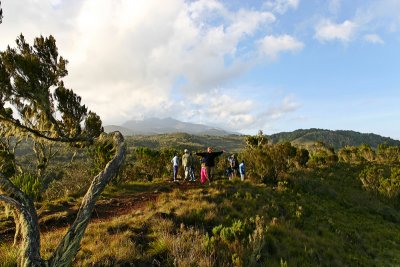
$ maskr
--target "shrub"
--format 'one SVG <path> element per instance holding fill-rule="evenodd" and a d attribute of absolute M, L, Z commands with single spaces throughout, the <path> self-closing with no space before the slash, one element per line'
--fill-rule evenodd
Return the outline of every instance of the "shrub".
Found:
<path fill-rule="evenodd" d="M 112 139 L 101 136 L 96 142 L 93 147 L 90 147 L 89 154 L 93 159 L 93 163 L 94 165 L 92 170 L 92 174 L 95 175 L 101 171 L 111 159 L 115 153 L 115 150 L 113 146 L 113 142 Z"/>
<path fill-rule="evenodd" d="M 376 157 L 375 152 L 369 145 L 364 144 L 358 147 L 350 146 L 346 146 L 343 148 L 339 150 L 338 155 L 339 161 L 348 163 L 357 164 L 374 161 Z"/>
<path fill-rule="evenodd" d="M 210 245 L 216 253 L 216 257 L 217 265 L 222 266 L 228 265 L 229 266 L 258 266 L 262 260 L 262 252 L 266 243 L 266 235 L 267 229 L 265 225 L 263 217 L 257 216 L 244 221 L 240 220 L 234 221 L 231 226 L 223 226 L 221 225 L 214 227 L 212 231 L 213 235 L 209 240 Z M 228 258 L 232 262 L 225 262 Z"/>
<path fill-rule="evenodd" d="M 380 186 L 379 190 L 381 193 L 389 198 L 396 198 L 399 196 L 400 192 L 400 167 L 392 167 L 391 170 L 390 177 L 385 178 L 380 181 Z"/>
<path fill-rule="evenodd" d="M 359 175 L 359 179 L 360 179 L 362 183 L 364 188 L 368 191 L 375 192 L 373 193 L 378 193 L 379 191 L 380 184 L 380 180 L 382 180 L 384 176 L 384 169 L 377 166 L 368 166 L 363 169 Z"/>
<path fill-rule="evenodd" d="M 337 163 L 338 159 L 337 155 L 335 153 L 334 149 L 331 147 L 329 147 L 322 142 L 316 142 L 311 148 L 310 158 L 308 162 L 309 167 L 310 166 L 330 166 L 336 163 Z"/>
<path fill-rule="evenodd" d="M 30 197 L 35 201 L 40 200 L 41 196 L 42 189 L 42 185 L 39 178 L 36 175 L 28 173 L 21 173 L 23 174 L 18 174 L 13 177 L 12 180 L 15 186 L 19 188 Z"/>
<path fill-rule="evenodd" d="M 15 174 L 15 165 L 14 163 L 15 159 L 15 155 L 6 149 L 3 148 L 0 142 L 0 172 L 4 175 L 8 177 L 10 177 Z"/>
<path fill-rule="evenodd" d="M 378 156 L 378 160 L 382 163 L 398 163 L 400 159 L 400 146 L 389 146 L 385 144 L 382 144 L 378 146 L 378 150 L 377 154 Z"/>
<path fill-rule="evenodd" d="M 359 176 L 364 188 L 369 191 L 376 193 L 379 193 L 391 199 L 397 198 L 400 194 L 400 167 L 393 167 L 389 170 L 385 170 L 384 168 L 376 166 L 367 166 L 361 172 Z"/>
<path fill-rule="evenodd" d="M 309 152 L 308 150 L 303 148 L 299 148 L 298 150 L 297 148 L 295 159 L 296 163 L 301 167 L 305 167 L 306 166 L 308 161 L 309 161 L 310 155 L 309 157 Z"/>

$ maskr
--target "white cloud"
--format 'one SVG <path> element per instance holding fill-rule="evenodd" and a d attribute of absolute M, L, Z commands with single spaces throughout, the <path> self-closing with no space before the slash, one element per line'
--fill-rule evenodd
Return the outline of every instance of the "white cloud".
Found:
<path fill-rule="evenodd" d="M 281 118 L 287 114 L 295 111 L 301 107 L 301 104 L 297 103 L 293 95 L 288 95 L 283 98 L 282 103 L 278 106 L 273 107 L 269 107 L 267 110 L 263 115 L 264 116 L 269 120 L 276 120 Z"/>
<path fill-rule="evenodd" d="M 254 123 L 255 119 L 254 115 L 252 113 L 255 108 L 256 103 L 253 100 L 238 96 L 234 93 L 228 94 L 220 90 L 214 90 L 206 94 L 198 94 L 187 102 L 190 111 L 185 110 L 185 114 L 191 114 L 197 121 L 217 126 L 223 126 L 228 129 L 235 130 L 241 130 L 246 128 Z"/>
<path fill-rule="evenodd" d="M 275 21 L 275 17 L 272 13 L 244 9 L 233 11 L 227 10 L 219 1 L 205 0 L 186 2 L 179 0 L 172 0 L 166 5 L 160 5 L 159 1 L 120 1 L 116 3 L 103 0 L 84 0 L 78 12 L 73 14 L 71 27 L 62 32 L 69 38 L 61 52 L 70 62 L 67 84 L 80 94 L 89 106 L 103 117 L 106 123 L 115 120 L 123 121 L 131 118 L 173 112 L 174 108 L 167 104 L 173 102 L 172 88 L 178 76 L 185 79 L 182 98 L 202 92 L 207 92 L 222 85 L 226 82 L 239 76 L 252 64 L 238 49 L 239 45 L 262 27 Z M 229 65 L 225 60 L 230 57 Z"/>
<path fill-rule="evenodd" d="M 170 116 L 185 120 L 185 116 L 189 116 L 196 122 L 204 121 L 237 130 L 241 130 L 257 121 L 257 115 L 253 112 L 260 99 L 254 100 L 226 92 L 225 85 L 234 80 L 248 70 L 257 60 L 258 54 L 253 51 L 259 47 L 256 38 L 270 29 L 270 25 L 276 21 L 276 17 L 270 12 L 242 8 L 237 10 L 228 10 L 221 1 L 213 0 L 186 1 L 182 0 L 169 0 L 167 5 L 155 0 L 141 1 L 122 0 L 118 1 L 98 0 L 60 0 L 22 1 L 2 1 L 6 16 L 0 28 L 0 49 L 4 49 L 9 43 L 13 47 L 17 35 L 22 32 L 30 43 L 40 34 L 46 36 L 53 34 L 57 40 L 60 55 L 69 60 L 69 73 L 64 84 L 81 96 L 84 103 L 92 110 L 98 113 L 106 124 L 117 124 L 133 118 L 141 118 L 149 116 L 163 117 Z M 275 56 L 284 51 L 295 51 L 301 49 L 302 45 L 290 36 L 280 36 L 284 49 L 274 48 Z M 276 1 L 276 12 L 288 8 L 296 8 L 299 1 Z M 19 14 L 14 17 L 8 14 Z"/>
<path fill-rule="evenodd" d="M 238 94 L 238 91 L 232 89 L 230 94 L 226 93 L 230 90 L 214 90 L 206 94 L 199 94 L 191 99 L 187 99 L 184 106 L 181 107 L 180 112 L 186 116 L 179 119 L 185 120 L 189 117 L 195 121 L 235 131 L 251 130 L 254 131 L 271 125 L 278 121 L 288 117 L 292 113 L 296 112 L 301 106 L 293 94 L 286 95 L 282 97 L 272 96 L 269 103 L 260 103 L 255 99 L 247 98 L 246 96 Z"/>
<path fill-rule="evenodd" d="M 334 23 L 329 20 L 323 20 L 318 23 L 315 29 L 315 33 L 314 37 L 322 42 L 327 41 L 339 40 L 343 42 L 348 42 L 352 39 L 356 32 L 357 24 L 349 20 L 344 21 L 343 23 L 339 24 Z"/>
<path fill-rule="evenodd" d="M 381 0 L 379 1 L 366 1 L 365 3 L 355 6 L 355 10 L 354 15 L 340 24 L 333 22 L 329 19 L 320 20 L 315 29 L 315 38 L 322 42 L 337 40 L 344 42 L 348 42 L 361 39 L 365 41 L 377 44 L 384 44 L 384 40 L 378 35 L 384 32 L 392 34 L 398 31 L 400 27 L 400 18 L 398 10 L 400 9 L 400 1 L 396 0 Z M 329 0 L 328 7 L 330 12 L 337 17 L 344 1 L 340 0 Z M 370 33 L 374 31 L 374 35 Z"/>
<path fill-rule="evenodd" d="M 375 34 L 368 34 L 364 35 L 364 40 L 367 40 L 365 41 L 370 42 L 376 44 L 384 44 L 384 41 L 383 40 L 379 35 Z"/>
<path fill-rule="evenodd" d="M 300 0 L 273 0 L 271 1 L 267 1 L 264 3 L 264 7 L 276 13 L 283 14 L 287 12 L 287 10 L 292 9 L 297 9 L 298 5 L 299 7 Z"/>
<path fill-rule="evenodd" d="M 378 1 L 373 1 L 369 4 L 359 7 L 356 12 L 354 20 L 358 23 L 365 26 L 365 32 L 372 32 L 383 31 L 381 30 L 391 33 L 397 32 L 400 27 L 400 16 L 398 11 L 400 10 L 400 1 L 396 0 L 382 0 Z"/>
<path fill-rule="evenodd" d="M 304 44 L 293 37 L 288 35 L 276 36 L 270 36 L 272 35 L 264 37 L 262 40 L 259 41 L 259 49 L 261 54 L 265 55 L 272 60 L 273 60 L 277 59 L 278 55 L 283 52 L 288 52 L 286 51 L 295 52 L 299 51 L 304 48 Z"/>

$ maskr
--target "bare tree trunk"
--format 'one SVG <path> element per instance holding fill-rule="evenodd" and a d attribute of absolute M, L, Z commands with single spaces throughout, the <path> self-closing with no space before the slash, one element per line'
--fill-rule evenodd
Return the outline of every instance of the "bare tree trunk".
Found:
<path fill-rule="evenodd" d="M 1 175 L 0 186 L 3 192 L 8 193 L 14 197 L 0 195 L 0 200 L 8 204 L 14 208 L 18 214 L 19 222 L 15 222 L 19 224 L 22 239 L 20 244 L 18 266 L 28 267 L 29 266 L 43 266 L 44 263 L 40 256 L 40 234 L 37 214 L 32 201 L 21 191 L 12 184 L 9 179 Z M 20 201 L 16 200 L 18 197 Z"/>
<path fill-rule="evenodd" d="M 80 247 L 80 243 L 87 227 L 98 197 L 112 178 L 116 175 L 123 161 L 126 149 L 123 137 L 119 132 L 115 132 L 113 137 L 116 149 L 116 153 L 112 160 L 106 165 L 105 169 L 96 176 L 93 180 L 90 187 L 84 197 L 77 215 L 76 219 L 57 248 L 53 253 L 48 262 L 50 266 L 70 266 Z"/>
<path fill-rule="evenodd" d="M 15 224 L 15 230 L 13 246 L 15 247 L 17 246 L 20 239 L 21 239 L 20 222 L 20 217 L 18 213 L 14 210 L 12 211 Z"/>
<path fill-rule="evenodd" d="M 83 199 L 75 221 L 70 228 L 48 261 L 44 261 L 40 255 L 40 234 L 37 214 L 32 200 L 24 193 L 14 186 L 8 178 L 0 173 L 0 202 L 4 202 L 12 207 L 18 213 L 19 223 L 22 238 L 21 242 L 18 266 L 29 267 L 56 266 L 71 266 L 72 262 L 77 254 L 82 238 L 87 227 L 95 205 L 96 200 L 109 182 L 117 173 L 125 155 L 126 148 L 122 134 L 115 132 L 113 137 L 116 151 L 114 156 L 106 166 L 104 170 L 94 177 L 91 185 Z"/>

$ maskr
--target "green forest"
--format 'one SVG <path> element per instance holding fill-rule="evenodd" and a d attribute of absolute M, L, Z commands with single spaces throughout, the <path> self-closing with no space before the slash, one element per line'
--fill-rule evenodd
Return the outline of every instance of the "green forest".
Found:
<path fill-rule="evenodd" d="M 349 131 L 301 130 L 268 136 L 261 131 L 255 136 L 195 136 L 182 133 L 166 135 L 124 137 L 118 132 L 105 134 L 100 116 L 81 103 L 81 98 L 64 84 L 68 61 L 60 56 L 53 36 L 36 38 L 32 46 L 22 34 L 17 39 L 15 48 L 9 47 L 0 53 L 0 205 L 0 257 L 2 266 L 400 266 L 400 147 L 398 141 L 370 134 L 362 134 Z M 171 161 L 174 155 L 182 156 L 185 148 L 194 153 L 204 152 L 208 146 L 223 152 L 215 161 L 215 174 L 210 183 L 199 183 L 200 157 L 195 156 L 194 168 L 197 180 L 193 182 L 185 181 L 182 165 L 178 169 L 178 182 L 172 182 L 173 167 Z M 237 176 L 227 177 L 228 157 L 233 154 L 246 165 L 244 182 Z"/>

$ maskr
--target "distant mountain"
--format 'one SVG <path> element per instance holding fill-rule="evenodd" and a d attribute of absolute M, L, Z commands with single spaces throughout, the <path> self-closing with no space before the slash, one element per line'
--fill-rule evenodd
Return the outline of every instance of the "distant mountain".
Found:
<path fill-rule="evenodd" d="M 292 132 L 283 132 L 270 135 L 269 138 L 273 143 L 276 143 L 288 141 L 294 144 L 307 147 L 313 144 L 318 141 L 320 141 L 332 147 L 336 150 L 347 145 L 352 146 L 358 146 L 362 144 L 368 144 L 373 148 L 377 148 L 379 144 L 385 143 L 389 145 L 400 146 L 400 141 L 392 139 L 388 137 L 383 137 L 379 135 L 370 133 L 362 133 L 353 131 L 345 130 L 338 130 L 334 131 L 330 130 L 311 128 L 313 129 L 302 129 L 296 130 Z"/>
<path fill-rule="evenodd" d="M 331 130 L 313 128 L 309 129 L 301 129 L 290 132 L 283 132 L 270 135 L 267 137 L 272 143 L 276 143 L 288 141 L 295 145 L 305 147 L 309 147 L 316 142 L 320 141 L 337 150 L 347 145 L 352 146 L 358 146 L 362 144 L 368 144 L 373 148 L 377 148 L 379 144 L 385 143 L 389 145 L 400 146 L 400 141 L 390 138 L 371 133 L 363 133 L 347 130 Z M 126 136 L 142 135 L 146 140 L 145 136 L 162 134 L 167 135 L 179 133 L 185 133 L 190 135 L 224 137 L 224 136 L 235 135 L 241 136 L 241 134 L 232 132 L 217 128 L 200 124 L 184 122 L 171 118 L 149 118 L 142 120 L 131 120 L 126 122 L 120 126 L 110 125 L 104 127 L 106 132 L 119 131 Z M 243 143 L 239 142 L 237 148 L 241 147 Z M 159 135 L 157 138 L 165 138 Z M 168 139 L 169 137 L 164 137 Z"/>
<path fill-rule="evenodd" d="M 133 135 L 151 135 L 158 134 L 181 133 L 185 133 L 199 135 L 224 136 L 237 133 L 230 132 L 225 130 L 213 127 L 200 124 L 196 124 L 192 123 L 184 122 L 171 118 L 166 118 L 162 119 L 158 118 L 149 118 L 142 120 L 131 120 L 124 123 L 120 126 L 110 125 L 104 127 L 106 132 L 119 131 L 123 134 L 128 136 Z"/>
<path fill-rule="evenodd" d="M 117 131 L 121 132 L 124 136 L 129 136 L 134 135 L 134 131 L 130 129 L 121 126 L 113 125 L 106 125 L 108 126 L 104 126 L 104 131 L 108 133 L 112 132 Z"/>

